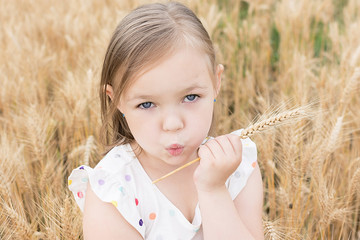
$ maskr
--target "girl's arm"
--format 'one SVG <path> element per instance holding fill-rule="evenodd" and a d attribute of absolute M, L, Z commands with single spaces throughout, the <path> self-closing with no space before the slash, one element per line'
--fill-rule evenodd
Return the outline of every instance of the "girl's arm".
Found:
<path fill-rule="evenodd" d="M 247 183 L 244 188 L 234 200 L 235 206 L 241 218 L 241 219 L 247 220 L 243 223 L 256 239 L 264 240 L 264 234 L 262 217 L 263 207 L 263 189 L 261 173 L 258 164 L 249 178 Z"/>
<path fill-rule="evenodd" d="M 90 185 L 88 184 L 85 200 L 84 212 L 83 219 L 83 232 L 85 240 L 110 239 L 143 239 L 139 232 L 124 219 L 123 217 L 111 203 L 107 203 L 100 200 L 95 194 L 92 190 Z"/>
<path fill-rule="evenodd" d="M 199 202 L 202 216 L 204 236 L 204 240 L 215 239 L 264 239 L 264 236 L 262 222 L 262 209 L 263 195 L 262 182 L 259 168 L 256 167 L 250 177 L 245 187 L 233 201 L 226 187 L 215 189 L 212 191 L 206 192 L 198 192 Z"/>
<path fill-rule="evenodd" d="M 228 177 L 237 167 L 240 164 L 242 152 L 240 138 L 236 136 L 226 135 L 214 139 L 213 141 L 207 143 L 199 149 L 200 164 L 194 175 L 194 179 L 197 187 L 200 208 L 202 217 L 204 238 L 205 240 L 216 239 L 264 239 L 262 223 L 262 212 L 263 192 L 261 175 L 258 165 L 249 178 L 245 187 L 233 201 L 224 183 Z"/>

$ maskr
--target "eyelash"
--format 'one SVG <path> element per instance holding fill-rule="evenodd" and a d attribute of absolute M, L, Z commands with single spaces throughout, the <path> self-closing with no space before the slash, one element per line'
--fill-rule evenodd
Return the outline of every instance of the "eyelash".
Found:
<path fill-rule="evenodd" d="M 188 103 L 196 101 L 200 96 L 196 94 L 190 94 L 186 96 L 185 95 L 184 102 Z M 138 108 L 143 109 L 148 109 L 152 107 L 153 103 L 151 102 L 145 102 L 140 104 L 136 107 Z M 189 96 L 193 96 L 196 97 L 192 100 L 186 101 L 186 100 Z M 150 104 L 150 106 L 146 107 L 143 106 L 146 104 Z"/>
<path fill-rule="evenodd" d="M 186 97 L 193 96 L 195 97 L 194 100 L 190 100 L 189 102 L 192 102 L 198 99 L 199 97 L 199 95 L 195 94 L 191 94 L 187 95 L 184 99 L 184 100 L 188 98 Z"/>

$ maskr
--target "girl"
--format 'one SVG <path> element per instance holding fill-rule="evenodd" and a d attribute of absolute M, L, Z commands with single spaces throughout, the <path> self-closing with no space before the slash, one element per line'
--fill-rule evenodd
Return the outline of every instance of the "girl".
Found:
<path fill-rule="evenodd" d="M 238 137 L 239 131 L 212 139 L 206 142 L 212 123 L 215 99 L 219 92 L 223 65 L 216 65 L 213 46 L 208 34 L 199 20 L 191 10 L 179 3 L 171 2 L 166 4 L 151 4 L 137 8 L 123 19 L 117 27 L 108 47 L 102 70 L 100 93 L 103 122 L 103 130 L 107 143 L 113 147 L 94 169 L 87 166 L 81 166 L 73 171 L 69 178 L 69 187 L 84 214 L 83 219 L 84 239 L 259 239 L 263 239 L 262 218 L 262 182 L 259 168 L 256 163 L 257 154 L 255 145 L 250 139 L 242 140 Z M 198 157 L 202 160 L 159 182 L 155 185 L 152 181 Z"/>

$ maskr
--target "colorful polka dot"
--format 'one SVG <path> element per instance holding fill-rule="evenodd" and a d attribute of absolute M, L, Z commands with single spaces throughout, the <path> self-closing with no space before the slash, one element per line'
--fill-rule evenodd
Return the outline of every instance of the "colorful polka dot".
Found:
<path fill-rule="evenodd" d="M 198 232 L 200 228 L 201 227 L 198 227 L 194 229 L 194 232 Z"/>
<path fill-rule="evenodd" d="M 137 207 L 139 203 L 139 200 L 136 198 L 135 199 L 135 203 Z"/>
<path fill-rule="evenodd" d="M 118 205 L 117 201 L 114 200 L 110 202 L 116 207 L 118 206 Z"/>
<path fill-rule="evenodd" d="M 256 166 L 256 162 L 254 162 L 251 164 L 254 169 Z"/>
<path fill-rule="evenodd" d="M 154 213 L 150 213 L 149 215 L 149 219 L 152 220 L 154 220 L 156 218 L 156 214 Z"/>
<path fill-rule="evenodd" d="M 238 171 L 236 171 L 234 175 L 236 178 L 240 178 L 241 177 L 241 173 Z"/>
<path fill-rule="evenodd" d="M 127 181 L 131 181 L 131 176 L 129 175 L 125 175 L 125 180 Z"/>
<path fill-rule="evenodd" d="M 72 184 L 72 180 L 70 178 L 68 181 L 68 185 L 71 185 Z"/>
<path fill-rule="evenodd" d="M 80 166 L 82 167 L 79 167 L 79 169 L 84 170 L 84 166 Z"/>
<path fill-rule="evenodd" d="M 119 154 L 115 154 L 115 158 L 121 158 L 121 155 Z"/>
<path fill-rule="evenodd" d="M 121 186 L 120 185 L 119 190 L 122 194 L 124 197 L 125 193 L 125 188 Z"/>
<path fill-rule="evenodd" d="M 77 195 L 79 198 L 83 198 L 84 197 L 83 192 L 78 192 Z"/>
<path fill-rule="evenodd" d="M 98 182 L 99 185 L 104 185 L 105 183 L 106 182 L 102 179 L 99 179 Z"/>
<path fill-rule="evenodd" d="M 88 182 L 88 178 L 86 177 L 82 178 L 81 181 L 85 183 L 86 182 Z"/>
<path fill-rule="evenodd" d="M 172 216 L 176 215 L 175 214 L 175 211 L 172 209 L 169 210 L 169 215 Z"/>
<path fill-rule="evenodd" d="M 139 225 L 142 226 L 143 224 L 143 220 L 141 218 L 139 221 Z"/>

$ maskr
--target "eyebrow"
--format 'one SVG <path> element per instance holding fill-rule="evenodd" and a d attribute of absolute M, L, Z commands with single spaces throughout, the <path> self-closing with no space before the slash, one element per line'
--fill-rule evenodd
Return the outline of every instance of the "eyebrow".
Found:
<path fill-rule="evenodd" d="M 206 86 L 202 86 L 197 84 L 194 84 L 180 91 L 179 92 L 179 93 L 184 94 L 188 92 L 190 92 L 196 90 L 206 90 L 207 88 Z M 143 100 L 151 99 L 152 98 L 157 96 L 155 95 L 142 94 L 136 95 L 136 94 L 134 95 L 129 97 L 128 100 L 128 101 Z"/>

